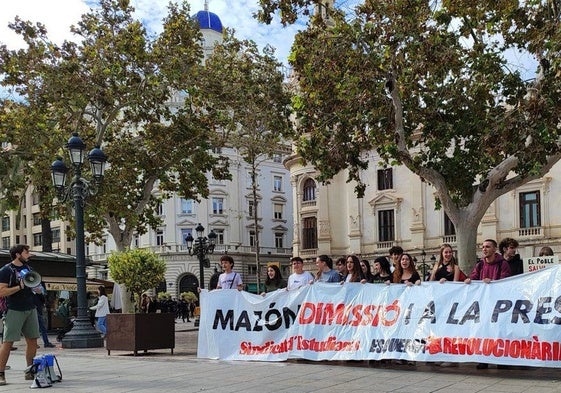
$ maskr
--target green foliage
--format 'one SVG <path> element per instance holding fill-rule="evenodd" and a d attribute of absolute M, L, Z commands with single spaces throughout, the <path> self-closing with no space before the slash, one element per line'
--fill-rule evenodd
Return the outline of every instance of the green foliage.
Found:
<path fill-rule="evenodd" d="M 298 78 L 298 97 L 292 100 L 297 122 L 295 137 L 299 154 L 321 172 L 319 180 L 327 180 L 343 170 L 347 171 L 349 181 L 356 181 L 358 196 L 362 195 L 366 187 L 360 175 L 370 165 L 364 151 L 376 150 L 386 163 L 404 165 L 436 189 L 436 197 L 456 227 L 459 245 L 465 246 L 460 259 L 473 260 L 472 254 L 464 255 L 464 250 L 475 250 L 475 244 L 463 244 L 467 232 L 474 234 L 480 220 L 492 201 L 501 195 L 531 180 L 544 175 L 561 157 L 561 18 L 559 2 L 547 0 L 520 1 L 448 0 L 443 1 L 367 0 L 352 8 L 330 9 L 328 21 L 315 17 L 309 19 L 307 28 L 297 34 L 289 59 Z M 320 1 L 314 0 L 260 0 L 259 20 L 269 23 L 273 13 L 279 11 L 283 23 L 293 23 Z M 512 63 L 512 58 L 525 59 L 524 64 L 516 70 Z M 534 76 L 522 72 L 523 67 L 538 70 Z M 476 235 L 469 235 L 470 242 L 475 242 Z"/>
<path fill-rule="evenodd" d="M 9 26 L 23 38 L 27 46 L 19 51 L 0 46 L 0 84 L 18 94 L 22 99 L 5 98 L 0 103 L 1 140 L 13 143 L 14 151 L 1 153 L 0 178 L 8 207 L 14 207 L 21 192 L 28 184 L 43 185 L 49 182 L 49 167 L 72 132 L 78 132 L 89 149 L 101 144 L 110 161 L 101 191 L 94 197 L 88 198 L 85 213 L 86 228 L 94 240 L 99 240 L 103 229 L 107 227 L 120 250 L 129 246 L 134 232 L 142 233 L 159 224 L 159 217 L 154 213 L 157 203 L 175 193 L 188 198 L 197 199 L 208 195 L 207 175 L 211 173 L 216 180 L 229 178 L 226 161 L 209 153 L 220 140 L 215 132 L 213 115 L 192 104 L 204 100 L 200 96 L 207 91 L 200 76 L 202 68 L 201 32 L 190 14 L 187 2 L 170 4 L 160 35 L 148 34 L 140 21 L 133 18 L 134 9 L 125 1 L 99 0 L 99 6 L 90 10 L 71 30 L 74 38 L 58 46 L 50 39 L 44 26 L 17 19 Z M 55 196 L 52 189 L 45 197 L 45 216 Z M 69 212 L 61 206 L 60 214 Z M 153 195 L 156 186 L 161 194 Z"/>
<path fill-rule="evenodd" d="M 188 302 L 195 301 L 199 300 L 198 299 L 195 293 L 188 291 L 190 292 L 183 292 L 180 294 L 180 298 L 181 298 Z"/>
<path fill-rule="evenodd" d="M 323 21 L 312 18 L 307 29 L 297 35 L 289 58 L 298 76 L 298 95 L 292 101 L 297 117 L 297 146 L 301 155 L 321 172 L 320 180 L 328 180 L 345 168 L 361 188 L 360 172 L 368 167 L 368 161 L 361 156 L 361 152 L 376 149 L 386 161 L 402 164 L 432 183 L 444 181 L 450 201 L 441 200 L 447 206 L 466 207 L 473 199 L 474 187 L 502 162 L 513 156 L 518 159 L 511 169 L 522 178 L 532 176 L 547 170 L 549 156 L 559 156 L 561 75 L 561 63 L 557 55 L 561 47 L 561 16 L 551 1 L 522 2 L 509 0 L 492 2 L 476 1 L 412 2 L 407 0 L 364 1 L 347 14 L 333 8 L 328 27 Z M 263 0 L 258 15 L 266 23 L 273 12 L 280 11 L 284 22 L 292 24 L 300 13 L 309 11 L 316 1 L 294 0 Z M 539 66 L 537 80 L 530 80 L 509 64 L 509 54 L 515 51 Z M 503 188 L 508 171 L 496 184 Z"/>
<path fill-rule="evenodd" d="M 140 301 L 142 293 L 150 289 L 155 287 L 164 280 L 164 276 L 166 269 L 166 263 L 151 251 L 140 249 L 135 249 L 118 252 L 113 252 L 108 259 L 108 265 L 111 277 L 118 283 L 124 285 L 130 292 L 134 294 L 137 301 Z"/>
<path fill-rule="evenodd" d="M 158 292 L 157 295 L 157 300 L 160 301 L 168 300 L 172 299 L 172 294 L 168 292 Z"/>

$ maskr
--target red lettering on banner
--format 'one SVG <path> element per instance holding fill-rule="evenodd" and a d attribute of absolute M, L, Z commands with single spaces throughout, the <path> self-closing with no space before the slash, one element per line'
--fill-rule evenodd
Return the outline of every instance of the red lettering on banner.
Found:
<path fill-rule="evenodd" d="M 368 326 L 378 327 L 380 323 L 384 326 L 392 326 L 397 323 L 400 314 L 401 308 L 397 299 L 389 305 L 367 305 L 361 304 L 351 305 L 347 305 L 343 303 L 336 304 L 330 303 L 320 303 L 304 302 L 301 307 L 298 317 L 298 323 L 304 325 L 308 324 L 323 325 L 331 325 Z"/>
<path fill-rule="evenodd" d="M 505 357 L 547 361 L 559 361 L 561 358 L 561 343 L 540 341 L 538 336 L 533 336 L 531 340 L 516 340 L 484 338 L 438 337 L 433 337 L 427 338 L 425 348 L 432 355 L 440 353 L 455 355 L 470 355 L 475 354 L 487 357 Z"/>
<path fill-rule="evenodd" d="M 262 345 L 256 345 L 250 342 L 243 341 L 240 345 L 239 355 L 252 355 L 275 354 L 288 352 L 294 350 L 307 350 L 316 352 L 335 351 L 356 351 L 360 349 L 360 340 L 344 341 L 339 341 L 333 336 L 328 337 L 328 339 L 323 341 L 316 340 L 315 338 L 309 339 L 305 339 L 301 336 L 292 336 L 278 343 L 274 343 L 273 341 L 269 341 Z"/>

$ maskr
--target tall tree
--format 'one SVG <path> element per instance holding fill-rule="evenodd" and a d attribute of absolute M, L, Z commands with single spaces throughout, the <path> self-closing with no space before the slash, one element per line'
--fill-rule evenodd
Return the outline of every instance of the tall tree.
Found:
<path fill-rule="evenodd" d="M 100 236 L 103 228 L 107 228 L 120 251 L 129 246 L 134 232 L 142 233 L 159 222 L 155 212 L 156 204 L 174 191 L 189 199 L 207 195 L 207 175 L 210 171 L 216 179 L 228 177 L 225 162 L 209 153 L 215 141 L 213 119 L 197 104 L 200 91 L 197 80 L 202 60 L 201 38 L 198 26 L 190 16 L 187 3 L 171 4 L 164 20 L 162 33 L 156 36 L 148 33 L 140 21 L 133 18 L 133 9 L 127 1 L 99 0 L 99 7 L 93 8 L 71 29 L 75 39 L 59 46 L 50 40 L 43 25 L 23 21 L 18 18 L 9 26 L 22 36 L 28 46 L 20 51 L 0 47 L 0 72 L 3 76 L 2 85 L 13 87 L 24 103 L 18 109 L 31 114 L 41 114 L 55 132 L 40 135 L 48 140 L 49 154 L 26 157 L 29 167 L 48 169 L 58 149 L 73 132 L 78 132 L 88 146 L 101 145 L 111 161 L 103 185 L 97 196 L 88 198 L 85 212 L 87 229 L 94 239 Z M 40 133 L 34 121 L 20 126 L 29 136 Z M 156 186 L 160 194 L 153 194 Z"/>
<path fill-rule="evenodd" d="M 465 269 L 475 260 L 477 228 L 485 212 L 495 199 L 533 179 L 543 176 L 560 159 L 561 71 L 561 6 L 558 0 L 501 1 L 465 0 L 413 1 L 407 0 L 364 1 L 354 9 L 354 15 L 347 15 L 334 8 L 327 8 L 329 28 L 324 17 L 312 17 L 307 29 L 297 34 L 290 60 L 298 77 L 300 92 L 293 102 L 298 121 L 295 138 L 302 156 L 314 164 L 326 180 L 348 167 L 350 180 L 358 181 L 357 191 L 360 196 L 366 189 L 360 178 L 360 172 L 367 169 L 368 163 L 360 153 L 375 148 L 388 163 L 404 165 L 436 189 L 437 207 L 442 206 L 456 228 L 459 259 Z M 291 23 L 313 6 L 327 1 L 305 0 L 261 0 L 260 20 L 270 22 L 273 13 L 280 9 L 283 23 Z M 538 73 L 531 79 L 510 63 L 513 52 L 527 60 L 526 64 L 537 64 Z"/>
<path fill-rule="evenodd" d="M 20 212 L 28 189 L 33 191 L 38 199 L 42 230 L 42 251 L 52 251 L 52 239 L 51 220 L 56 212 L 52 205 L 52 200 L 55 194 L 53 189 L 50 185 L 50 175 L 48 166 L 30 164 L 39 161 L 47 162 L 53 158 L 54 151 L 60 147 L 56 133 L 48 119 L 43 112 L 31 110 L 27 105 L 19 101 L 7 100 L 0 102 L 0 140 L 6 143 L 6 147 L 0 151 L 0 212 L 2 216 L 7 210 L 14 210 L 18 213 L 15 218 L 16 222 L 12 223 L 16 228 L 22 225 Z"/>
<path fill-rule="evenodd" d="M 281 64 L 274 56 L 274 50 L 268 46 L 261 51 L 253 41 L 235 39 L 233 31 L 227 31 L 223 42 L 215 46 L 213 54 L 206 60 L 203 86 L 209 86 L 204 107 L 215 114 L 219 120 L 216 124 L 222 134 L 226 145 L 234 148 L 248 165 L 251 178 L 251 194 L 253 226 L 255 231 L 255 256 L 257 271 L 257 287 L 259 292 L 261 287 L 260 236 L 261 220 L 258 207 L 262 197 L 259 193 L 259 170 L 264 161 L 272 158 L 275 153 L 286 152 L 288 148 L 280 136 L 288 133 L 291 127 L 290 118 L 290 97 L 284 83 L 284 76 L 281 70 Z"/>

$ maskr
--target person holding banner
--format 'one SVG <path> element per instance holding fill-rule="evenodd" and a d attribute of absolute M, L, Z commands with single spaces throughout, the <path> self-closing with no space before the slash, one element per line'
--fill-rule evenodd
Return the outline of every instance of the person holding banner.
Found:
<path fill-rule="evenodd" d="M 338 283 L 341 281 L 338 272 L 332 269 L 333 265 L 333 261 L 329 256 L 325 255 L 321 255 L 316 258 L 316 265 L 319 269 L 313 282 Z"/>
<path fill-rule="evenodd" d="M 483 256 L 481 260 L 477 262 L 469 276 L 464 282 L 469 285 L 472 280 L 481 280 L 488 284 L 492 281 L 502 279 L 510 276 L 511 274 L 509 264 L 503 258 L 501 254 L 497 253 L 497 244 L 495 240 L 491 239 L 486 239 L 482 245 L 482 252 Z M 484 363 L 480 363 L 475 367 L 478 369 L 487 369 L 490 364 Z"/>
<path fill-rule="evenodd" d="M 340 282 L 344 281 L 348 273 L 346 267 L 346 261 L 344 257 L 339 257 L 336 262 L 336 265 L 339 276 L 339 280 Z"/>
<path fill-rule="evenodd" d="M 399 246 L 394 246 L 389 249 L 389 253 L 392 264 L 389 270 L 393 273 L 399 264 L 400 264 L 401 256 L 404 252 L 403 248 Z"/>
<path fill-rule="evenodd" d="M 440 256 L 438 261 L 433 268 L 430 276 L 429 281 L 438 281 L 441 283 L 448 281 L 460 281 L 461 271 L 456 259 L 453 254 L 453 250 L 450 244 L 443 244 L 440 249 Z"/>
<path fill-rule="evenodd" d="M 346 279 L 345 277 L 345 282 L 355 282 L 366 283 L 367 281 L 361 266 L 359 258 L 355 255 L 348 255 L 346 261 L 346 266 L 348 273 Z"/>
<path fill-rule="evenodd" d="M 308 271 L 304 271 L 303 266 L 303 259 L 297 256 L 292 258 L 291 261 L 293 268 L 293 273 L 289 276 L 287 290 L 292 290 L 297 289 L 309 284 L 311 282 L 313 282 L 314 278 L 312 274 Z"/>
<path fill-rule="evenodd" d="M 497 251 L 497 244 L 495 240 L 491 239 L 486 239 L 482 245 L 482 251 L 483 257 L 474 267 L 468 278 L 464 281 L 466 284 L 470 284 L 472 280 L 481 280 L 486 283 L 490 283 L 491 281 L 510 277 L 511 273 L 509 265 Z"/>
<path fill-rule="evenodd" d="M 508 262 L 512 276 L 518 275 L 523 273 L 523 262 L 519 254 L 515 253 L 519 245 L 518 241 L 512 238 L 504 238 L 499 244 L 499 250 L 502 255 L 504 260 Z"/>
<path fill-rule="evenodd" d="M 412 257 L 408 254 L 405 253 L 401 255 L 400 262 L 393 273 L 393 283 L 401 283 L 410 286 L 414 284 L 419 286 L 421 282 L 419 273 L 417 271 L 414 263 Z"/>
<path fill-rule="evenodd" d="M 283 278 L 280 270 L 278 266 L 274 265 L 270 265 L 267 269 L 267 276 L 265 282 L 265 291 L 260 295 L 264 296 L 266 293 L 273 292 L 279 289 L 283 289 L 287 287 L 287 281 Z"/>
<path fill-rule="evenodd" d="M 234 261 L 232 257 L 228 255 L 223 255 L 220 259 L 221 264 L 223 271 L 218 280 L 217 289 L 236 289 L 240 291 L 243 290 L 244 285 L 240 274 L 234 271 L 233 272 Z"/>
<path fill-rule="evenodd" d="M 375 272 L 372 283 L 390 283 L 392 279 L 392 275 L 390 270 L 390 266 L 389 262 L 386 257 L 377 257 L 374 261 L 374 268 Z"/>

